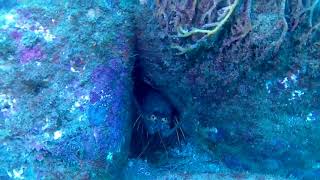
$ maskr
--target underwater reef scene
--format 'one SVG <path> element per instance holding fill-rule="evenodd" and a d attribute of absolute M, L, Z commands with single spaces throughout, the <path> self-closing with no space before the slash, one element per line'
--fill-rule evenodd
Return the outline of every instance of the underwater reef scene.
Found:
<path fill-rule="evenodd" d="M 198 179 L 209 180 L 270 180 L 295 179 L 320 180 L 320 0 L 46 0 L 0 0 L 0 179 L 75 179 L 180 180 Z"/>

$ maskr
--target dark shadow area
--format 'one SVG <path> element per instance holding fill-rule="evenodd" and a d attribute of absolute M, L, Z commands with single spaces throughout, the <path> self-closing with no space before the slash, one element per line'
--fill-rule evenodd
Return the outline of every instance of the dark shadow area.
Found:
<path fill-rule="evenodd" d="M 173 146 L 179 144 L 180 140 L 181 132 L 175 127 L 179 120 L 179 114 L 176 109 L 169 100 L 150 84 L 148 82 L 145 78 L 143 74 L 143 68 L 137 59 L 132 75 L 134 83 L 134 89 L 135 103 L 137 111 L 136 115 L 132 123 L 132 135 L 131 140 L 129 158 L 141 158 L 146 159 L 150 162 L 155 163 L 160 163 L 160 160 L 164 160 L 168 155 L 168 148 Z M 148 114 L 152 109 L 156 109 L 159 107 L 151 107 L 154 106 L 166 106 L 159 109 L 168 109 L 171 118 L 168 118 L 168 123 L 169 125 L 168 129 L 172 130 L 172 133 L 168 135 L 163 135 L 161 131 L 166 131 L 160 129 L 159 132 L 151 132 L 149 126 L 155 126 L 146 123 Z M 147 104 L 146 100 L 153 101 Z"/>

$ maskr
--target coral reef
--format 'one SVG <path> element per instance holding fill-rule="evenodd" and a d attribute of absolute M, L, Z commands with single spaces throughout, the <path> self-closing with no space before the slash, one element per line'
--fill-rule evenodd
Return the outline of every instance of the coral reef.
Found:
<path fill-rule="evenodd" d="M 156 2 L 157 7 L 156 11 L 157 11 L 156 15 L 158 18 L 162 27 L 168 36 L 173 36 L 172 41 L 172 47 L 178 50 L 178 54 L 183 54 L 199 47 L 201 42 L 205 40 L 211 36 L 216 35 L 223 27 L 228 21 L 239 3 L 239 0 L 229 1 L 202 0 L 200 1 L 196 0 L 174 1 L 166 0 L 162 1 L 158 0 Z M 191 42 L 186 41 L 187 38 Z"/>
<path fill-rule="evenodd" d="M 206 179 L 319 179 L 320 159 L 320 125 L 319 91 L 320 67 L 320 0 L 314 0 L 161 0 L 117 0 L 25 1 L 0 1 L 0 179 Z M 165 116 L 151 116 L 154 109 L 160 110 Z M 161 119 L 156 123 L 148 123 L 155 118 Z M 141 84 L 147 86 L 149 90 L 143 90 Z"/>
<path fill-rule="evenodd" d="M 175 12 L 174 6 L 164 6 L 160 0 L 160 6 L 149 4 L 142 6 L 141 12 L 149 17 L 159 17 L 159 12 L 163 12 L 160 17 L 149 21 L 138 15 L 137 26 L 139 58 L 143 68 L 143 74 L 151 83 L 154 87 L 170 98 L 180 113 L 183 129 L 189 140 L 215 155 L 228 168 L 239 171 L 247 171 L 266 174 L 276 174 L 289 178 L 301 178 L 319 177 L 318 171 L 315 167 L 320 155 L 314 153 L 319 145 L 317 138 L 313 135 L 318 133 L 317 123 L 318 115 L 317 105 L 318 99 L 317 87 L 319 50 L 317 43 L 319 38 L 318 26 L 320 9 L 317 0 L 303 1 L 289 1 L 285 0 L 263 1 L 255 1 L 245 0 L 238 3 L 228 22 L 222 28 L 219 33 L 205 39 L 205 43 L 197 43 L 205 34 L 193 34 L 185 38 L 178 37 L 179 33 L 178 27 L 182 27 L 185 32 L 192 32 L 192 28 L 201 29 L 199 17 L 201 13 L 201 6 L 197 6 L 193 13 L 191 2 L 202 2 L 200 1 L 187 1 L 186 6 L 188 11 L 183 17 L 197 17 L 192 21 L 185 20 L 175 26 L 174 21 L 166 21 L 161 17 L 174 17 L 170 12 Z M 172 44 L 180 41 L 179 46 L 195 44 L 197 48 L 193 48 L 179 56 L 175 56 L 177 50 L 170 48 Z M 172 22 L 168 27 L 164 22 Z M 216 10 L 227 5 L 221 5 Z M 310 27 L 310 18 L 312 22 Z"/>

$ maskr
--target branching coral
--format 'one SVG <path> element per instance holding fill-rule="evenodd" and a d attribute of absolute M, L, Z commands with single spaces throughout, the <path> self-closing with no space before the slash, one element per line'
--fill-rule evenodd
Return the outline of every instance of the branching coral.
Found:
<path fill-rule="evenodd" d="M 314 12 L 317 6 L 320 2 L 320 0 L 315 0 L 312 5 L 307 9 L 310 10 L 309 23 L 310 27 L 313 27 L 313 20 Z"/>
<path fill-rule="evenodd" d="M 277 55 L 279 51 L 281 46 L 287 38 L 288 37 L 289 27 L 287 19 L 288 18 L 287 11 L 289 7 L 288 6 L 288 0 L 278 0 L 274 5 L 272 8 L 272 17 L 271 14 L 266 14 L 263 19 L 264 21 L 257 21 L 257 24 L 255 25 L 255 29 L 259 28 L 259 25 L 266 23 L 265 21 L 272 18 L 273 17 L 272 22 L 272 24 L 269 24 L 269 28 L 259 32 L 257 36 L 258 38 L 254 40 L 257 44 L 259 48 L 257 50 L 257 58 L 260 59 L 264 59 L 273 58 Z"/>
<path fill-rule="evenodd" d="M 320 21 L 319 17 L 314 14 L 318 14 L 316 12 L 317 10 L 319 15 L 320 7 L 320 0 L 304 0 L 306 1 L 300 0 L 295 0 L 297 1 L 293 1 L 292 0 L 291 5 L 296 7 L 292 10 L 291 14 L 292 18 L 292 24 L 291 31 L 294 31 L 301 24 L 303 24 L 304 20 L 309 27 L 310 28 L 308 32 L 303 36 L 300 37 L 302 37 L 301 41 L 304 42 L 301 44 L 305 44 L 307 42 L 314 32 L 319 31 L 320 27 Z"/>
<path fill-rule="evenodd" d="M 283 30 L 279 39 L 275 42 L 274 41 L 275 52 L 279 52 L 278 51 L 285 38 L 288 31 L 288 24 L 285 16 L 286 2 L 288 0 L 282 0 L 281 2 L 280 11 L 281 19 L 282 17 Z"/>
<path fill-rule="evenodd" d="M 315 25 L 308 31 L 307 35 L 308 37 L 312 36 L 312 33 L 316 31 L 320 31 L 320 21 L 319 23 Z M 320 38 L 317 38 L 315 43 L 313 44 L 316 45 L 318 47 L 320 47 Z"/>
<path fill-rule="evenodd" d="M 198 47 L 200 43 L 206 40 L 211 36 L 217 34 L 228 21 L 232 15 L 238 5 L 240 0 L 177 0 L 179 1 L 171 0 L 156 0 L 157 7 L 157 11 L 156 15 L 160 23 L 160 25 L 166 32 L 171 39 L 173 44 L 173 48 L 179 50 L 178 54 L 183 54 L 192 50 Z"/>
<path fill-rule="evenodd" d="M 231 37 L 227 39 L 225 39 L 223 45 L 222 50 L 224 47 L 228 47 L 233 43 L 242 39 L 247 36 L 252 29 L 251 19 L 250 14 L 251 16 L 251 12 L 252 0 L 244 0 L 244 3 L 242 12 L 240 17 L 238 18 L 237 19 L 234 25 L 232 26 L 231 31 Z"/>
<path fill-rule="evenodd" d="M 237 0 L 232 4 L 228 4 L 228 6 L 221 9 L 218 12 L 219 17 L 217 18 L 217 22 L 205 24 L 202 28 L 193 28 L 189 31 L 180 26 L 178 29 L 178 37 L 188 37 L 198 33 L 206 35 L 203 37 L 206 37 L 214 34 L 217 33 L 230 17 L 234 10 L 239 0 Z M 206 12 L 205 15 L 206 17 L 208 12 L 209 13 L 212 12 L 212 11 L 211 7 L 207 13 Z"/>

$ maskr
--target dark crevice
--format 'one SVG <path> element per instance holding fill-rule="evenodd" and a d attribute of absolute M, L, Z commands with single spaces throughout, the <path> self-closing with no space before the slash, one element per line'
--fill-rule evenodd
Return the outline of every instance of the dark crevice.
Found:
<path fill-rule="evenodd" d="M 143 66 L 148 59 L 144 58 L 152 56 L 149 51 L 147 52 L 141 47 L 137 35 L 133 41 L 134 46 L 133 49 L 135 56 L 135 64 L 132 73 L 134 102 L 136 111 L 136 115 L 132 120 L 132 132 L 129 153 L 129 158 L 139 158 L 146 159 L 150 162 L 156 163 L 160 163 L 160 160 L 166 159 L 168 150 L 169 148 L 178 144 L 182 141 L 182 128 L 175 128 L 177 123 L 179 124 L 179 113 L 176 107 L 168 97 L 158 88 L 153 83 L 152 77 L 146 75 L 148 70 L 150 70 Z M 158 119 L 154 121 L 148 121 L 153 113 Z M 164 117 L 167 117 L 167 121 L 162 121 Z M 139 34 L 137 27 L 134 31 L 138 31 L 135 34 Z"/>
<path fill-rule="evenodd" d="M 145 82 L 144 69 L 140 62 L 139 57 L 137 57 L 132 76 L 134 82 L 134 86 L 133 90 L 134 98 L 136 109 L 136 115 L 132 122 L 132 133 L 130 147 L 129 158 L 141 158 L 146 159 L 150 162 L 158 163 L 161 158 L 163 161 L 163 156 L 167 155 L 167 151 L 169 147 L 179 144 L 177 138 L 178 140 L 178 135 L 182 137 L 181 130 L 179 129 L 173 130 L 176 126 L 179 120 L 179 114 L 177 110 L 173 104 L 163 94 L 160 90 L 156 89 L 150 84 Z M 154 122 L 161 122 L 159 124 L 161 124 L 163 117 L 161 114 L 156 114 L 157 112 L 153 112 L 153 110 L 165 111 L 166 116 L 168 121 L 163 122 L 168 122 L 166 128 L 160 128 L 163 126 L 157 126 L 157 123 L 152 124 L 148 123 L 148 118 L 155 113 L 158 119 Z M 163 132 L 169 132 L 168 129 L 172 130 L 173 133 L 168 133 L 169 135 Z M 153 129 L 157 129 L 153 131 Z"/>

